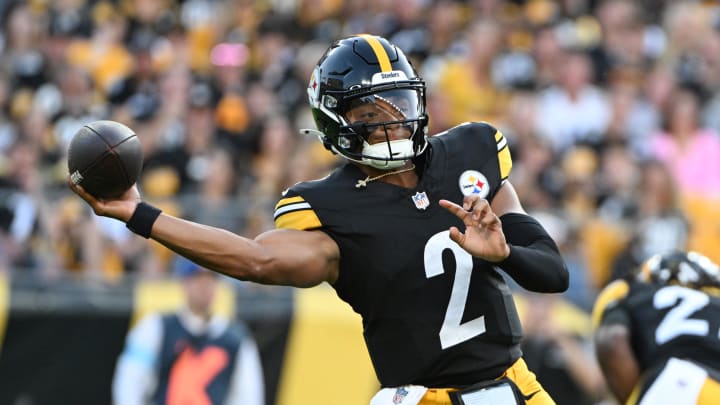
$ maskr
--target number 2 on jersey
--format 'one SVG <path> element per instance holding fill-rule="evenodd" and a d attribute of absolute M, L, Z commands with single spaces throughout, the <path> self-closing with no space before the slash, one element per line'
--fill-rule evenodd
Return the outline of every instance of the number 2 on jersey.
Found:
<path fill-rule="evenodd" d="M 468 295 L 473 263 L 471 255 L 450 239 L 448 231 L 444 231 L 432 236 L 428 241 L 425 247 L 424 258 L 424 265 L 427 279 L 443 274 L 445 270 L 442 261 L 442 254 L 444 250 L 449 249 L 455 257 L 456 266 L 455 275 L 448 305 L 439 334 L 442 350 L 463 342 L 481 334 L 486 331 L 484 315 L 464 323 L 461 323 Z"/>
<path fill-rule="evenodd" d="M 678 286 L 669 286 L 656 291 L 653 301 L 654 308 L 663 309 L 674 306 L 665 316 L 655 332 L 655 337 L 657 344 L 661 345 L 675 338 L 680 335 L 691 335 L 706 336 L 709 332 L 709 322 L 706 320 L 689 318 L 693 314 L 710 303 L 710 299 L 706 293 Z"/>

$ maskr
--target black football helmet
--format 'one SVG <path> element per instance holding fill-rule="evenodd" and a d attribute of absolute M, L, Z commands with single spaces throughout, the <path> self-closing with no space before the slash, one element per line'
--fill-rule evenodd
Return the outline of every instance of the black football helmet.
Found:
<path fill-rule="evenodd" d="M 329 47 L 316 66 L 309 82 L 307 92 L 317 131 L 308 129 L 302 132 L 317 135 L 328 149 L 352 161 L 382 169 L 390 169 L 399 167 L 409 160 L 423 153 L 427 145 L 427 117 L 425 109 L 425 84 L 402 51 L 383 37 L 369 35 L 356 35 L 339 40 Z M 365 113 L 357 114 L 358 107 L 366 109 Z"/>
<path fill-rule="evenodd" d="M 637 274 L 637 280 L 644 282 L 658 284 L 674 284 L 696 289 L 709 288 L 720 288 L 720 268 L 707 257 L 699 253 L 691 251 L 687 252 L 678 251 L 669 253 L 653 255 L 642 264 Z"/>

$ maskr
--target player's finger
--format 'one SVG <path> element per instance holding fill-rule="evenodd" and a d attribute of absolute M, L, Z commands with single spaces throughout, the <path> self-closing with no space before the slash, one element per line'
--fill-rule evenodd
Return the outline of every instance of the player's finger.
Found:
<path fill-rule="evenodd" d="M 459 218 L 464 220 L 469 214 L 467 210 L 455 203 L 444 199 L 439 200 L 439 205 L 449 211 L 455 215 Z"/>
<path fill-rule="evenodd" d="M 465 239 L 465 235 L 462 232 L 461 233 L 457 227 L 451 227 L 449 230 L 449 235 L 450 239 L 456 243 L 461 246 L 463 245 Z"/>
<path fill-rule="evenodd" d="M 79 185 L 74 183 L 71 179 L 70 174 L 67 177 L 67 183 L 70 189 L 78 195 L 84 200 L 92 205 L 98 200 L 89 193 L 85 191 L 83 187 Z"/>
<path fill-rule="evenodd" d="M 473 203 L 472 212 L 472 216 L 475 221 L 480 222 L 488 213 L 492 213 L 492 211 L 487 200 L 483 199 L 476 199 Z"/>
<path fill-rule="evenodd" d="M 461 219 L 466 227 L 471 227 L 479 225 L 477 221 L 473 216 L 471 211 L 466 210 L 462 207 L 450 201 L 446 200 L 440 200 L 439 204 Z"/>
<path fill-rule="evenodd" d="M 476 195 L 468 195 L 470 196 L 465 196 L 463 200 L 463 209 L 467 210 L 468 211 L 472 211 L 477 203 L 480 199 L 480 197 Z"/>
<path fill-rule="evenodd" d="M 489 211 L 479 220 L 480 226 L 485 227 L 489 227 L 499 223 L 499 218 L 491 211 Z"/>

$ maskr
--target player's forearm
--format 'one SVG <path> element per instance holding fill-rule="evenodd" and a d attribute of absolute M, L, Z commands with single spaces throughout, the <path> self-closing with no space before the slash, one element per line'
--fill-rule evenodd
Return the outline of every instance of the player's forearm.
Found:
<path fill-rule="evenodd" d="M 241 280 L 251 281 L 264 284 L 287 285 L 298 287 L 312 287 L 325 281 L 332 282 L 336 279 L 339 256 L 339 252 L 334 241 L 322 232 L 311 232 L 292 230 L 275 230 L 266 232 L 253 239 L 248 239 L 223 229 L 204 225 L 168 215 L 162 214 L 153 223 L 150 237 L 177 253 L 205 267 Z"/>
<path fill-rule="evenodd" d="M 595 344 L 596 356 L 601 369 L 614 396 L 623 404 L 627 401 L 640 378 L 640 369 L 633 353 L 630 343 L 629 330 L 623 325 L 606 325 L 599 328 L 595 336 Z"/>
<path fill-rule="evenodd" d="M 502 269 L 524 288 L 530 291 L 552 293 L 565 291 L 568 287 L 569 275 L 565 263 L 554 242 L 538 222 L 525 214 L 512 213 L 504 215 L 501 218 L 506 239 L 511 248 L 509 257 L 496 265 Z"/>
<path fill-rule="evenodd" d="M 169 215 L 161 214 L 152 226 L 151 237 L 171 250 L 193 261 L 202 266 L 238 279 L 264 283 L 276 283 L 270 279 L 269 263 L 273 260 L 256 241 L 242 237 L 226 230 L 189 221 Z"/>

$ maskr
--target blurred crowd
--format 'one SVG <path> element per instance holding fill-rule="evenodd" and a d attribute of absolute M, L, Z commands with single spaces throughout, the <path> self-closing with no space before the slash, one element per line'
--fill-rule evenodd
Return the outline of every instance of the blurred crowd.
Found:
<path fill-rule="evenodd" d="M 138 186 L 146 199 L 172 213 L 249 236 L 272 227 L 272 207 L 284 188 L 301 180 L 321 177 L 340 162 L 315 139 L 300 135 L 298 128 L 314 127 L 306 101 L 307 80 L 318 58 L 335 38 L 357 32 L 384 35 L 406 51 L 427 82 L 431 134 L 465 121 L 486 120 L 500 128 L 511 143 L 514 165 L 511 178 L 526 208 L 539 218 L 559 244 L 571 270 L 571 288 L 564 296 L 583 309 L 589 309 L 598 289 L 649 255 L 677 248 L 694 249 L 720 261 L 720 61 L 720 7 L 715 1 L 605 0 L 387 0 L 27 0 L 0 3 L 0 268 L 52 278 L 70 275 L 112 282 L 129 274 L 154 278 L 167 273 L 171 255 L 165 248 L 132 235 L 121 223 L 96 217 L 66 187 L 68 141 L 83 124 L 100 119 L 118 120 L 134 129 L 142 141 L 146 163 Z"/>

